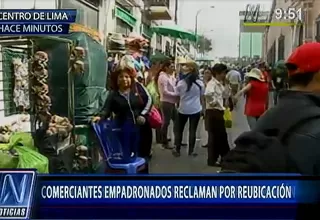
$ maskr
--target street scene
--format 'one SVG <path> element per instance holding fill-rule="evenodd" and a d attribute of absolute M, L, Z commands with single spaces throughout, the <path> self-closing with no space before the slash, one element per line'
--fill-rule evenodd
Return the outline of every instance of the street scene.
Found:
<path fill-rule="evenodd" d="M 152 159 L 150 164 L 151 166 L 150 168 L 152 173 L 176 173 L 180 174 L 187 173 L 199 174 L 197 173 L 209 174 L 216 173 L 221 169 L 218 167 L 209 167 L 206 165 L 207 155 L 207 149 L 202 147 L 201 145 L 197 146 L 197 151 L 199 154 L 199 156 L 195 158 L 191 158 L 187 156 L 187 148 L 185 149 L 185 153 L 181 158 L 173 160 L 171 153 L 166 150 L 161 149 L 161 147 L 154 143 L 153 146 L 154 155 L 156 155 Z M 244 99 L 242 99 L 232 115 L 233 121 L 233 127 L 227 131 L 228 135 L 229 145 L 233 147 L 234 140 L 242 133 L 250 130 L 246 119 L 243 114 L 244 110 Z M 202 139 L 207 140 L 207 135 L 205 131 L 202 131 L 201 135 Z M 272 98 L 272 94 L 270 94 L 269 102 L 271 107 L 273 102 Z M 188 135 L 187 130 L 185 133 L 186 137 Z M 166 161 L 165 163 L 162 161 Z"/>
<path fill-rule="evenodd" d="M 320 29 L 319 19 L 320 1 L 287 1 L 265 0 L 258 1 L 240 0 L 213 1 L 207 0 L 192 1 L 172 0 L 109 0 L 105 1 L 85 0 L 59 1 L 58 9 L 76 9 L 76 22 L 68 26 L 70 32 L 64 36 L 1 36 L 0 95 L 0 138 L 3 161 L 0 168 L 36 168 L 42 173 L 158 173 L 200 173 L 207 174 L 228 171 L 243 172 L 232 156 L 240 147 L 265 142 L 254 138 L 270 138 L 264 132 L 275 129 L 282 130 L 276 122 L 281 121 L 285 116 L 278 116 L 280 120 L 273 120 L 274 116 L 268 116 L 271 108 L 283 108 L 277 104 L 282 96 L 291 95 L 292 90 L 314 92 L 314 86 L 304 88 L 315 75 L 310 75 L 308 79 L 301 79 L 300 73 L 316 73 L 319 69 L 306 61 L 316 58 Z M 2 5 L 5 8 L 45 8 L 43 1 L 21 6 L 13 2 Z M 238 138 L 241 134 L 248 131 L 250 137 Z M 300 50 L 306 55 L 300 58 Z"/>

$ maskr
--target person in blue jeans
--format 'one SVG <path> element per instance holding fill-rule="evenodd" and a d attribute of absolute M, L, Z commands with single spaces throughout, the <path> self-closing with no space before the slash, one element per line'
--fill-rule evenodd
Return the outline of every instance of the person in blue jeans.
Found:
<path fill-rule="evenodd" d="M 197 64 L 194 62 L 190 61 L 182 65 L 182 70 L 184 73 L 184 79 L 180 80 L 177 85 L 175 91 L 179 99 L 178 115 L 176 123 L 177 129 L 175 136 L 175 148 L 173 151 L 173 155 L 178 158 L 181 154 L 181 144 L 183 136 L 183 132 L 186 124 L 189 119 L 189 144 L 188 156 L 197 156 L 197 153 L 195 151 L 196 133 L 199 122 L 202 112 L 202 99 L 204 92 L 204 86 L 203 82 L 199 78 L 199 73 L 198 75 Z"/>

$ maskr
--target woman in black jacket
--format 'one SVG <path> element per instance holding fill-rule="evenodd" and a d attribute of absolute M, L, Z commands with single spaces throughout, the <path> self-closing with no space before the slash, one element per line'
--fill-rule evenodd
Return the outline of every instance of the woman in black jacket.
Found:
<path fill-rule="evenodd" d="M 112 72 L 110 77 L 111 83 L 111 89 L 99 117 L 96 118 L 96 120 L 108 118 L 112 116 L 113 118 L 121 123 L 130 120 L 135 124 L 140 127 L 140 138 L 139 151 L 138 153 L 140 157 L 149 157 L 151 149 L 152 143 L 152 131 L 150 127 L 149 123 L 147 119 L 148 114 L 152 106 L 152 98 L 142 84 L 136 81 L 135 76 L 135 71 L 129 68 L 122 68 L 118 67 Z"/>

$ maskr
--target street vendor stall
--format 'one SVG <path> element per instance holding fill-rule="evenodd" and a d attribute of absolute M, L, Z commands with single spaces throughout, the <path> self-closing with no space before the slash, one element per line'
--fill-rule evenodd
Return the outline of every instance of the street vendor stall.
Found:
<path fill-rule="evenodd" d="M 9 61 L 8 56 L 12 55 L 12 63 L 11 67 L 14 71 L 14 75 L 12 79 L 14 89 L 13 94 L 15 106 L 21 112 L 30 114 L 31 133 L 23 133 L 18 130 L 13 130 L 8 127 L 1 129 L 1 133 L 9 135 L 7 140 L 2 140 L 2 152 L 6 150 L 14 153 L 6 155 L 1 155 L 2 161 L 7 161 L 7 164 L 2 164 L 1 168 L 35 168 L 40 172 L 46 173 L 50 171 L 51 165 L 51 161 L 43 151 L 41 146 L 37 146 L 37 142 L 33 140 L 36 136 L 36 130 L 46 125 L 45 131 L 47 135 L 59 135 L 61 139 L 69 139 L 67 146 L 70 146 L 70 140 L 72 125 L 69 119 L 60 117 L 61 116 L 51 114 L 50 110 L 52 102 L 49 92 L 48 79 L 49 74 L 47 62 L 49 58 L 48 54 L 39 47 L 39 42 L 44 40 L 50 42 L 50 45 L 59 42 L 70 46 L 71 42 L 63 39 L 50 37 L 31 37 L 25 38 L 24 37 L 0 37 L 0 43 L 1 47 L 6 57 L 6 61 Z M 14 157 L 18 157 L 18 162 L 17 167 L 14 167 L 13 163 L 9 164 L 8 161 L 12 161 Z M 28 158 L 29 162 L 21 164 L 25 159 L 23 158 Z M 9 67 L 3 71 L 10 71 Z M 57 155 L 58 150 L 56 147 L 55 151 Z M 64 119 L 59 122 L 58 118 Z M 63 130 L 64 136 L 60 135 Z M 70 100 L 74 99 L 69 95 Z M 8 155 L 13 156 L 9 159 Z M 8 67 L 11 65 L 4 65 Z"/>
<path fill-rule="evenodd" d="M 89 123 L 93 115 L 99 112 L 107 94 L 105 87 L 106 81 L 105 75 L 106 71 L 105 59 L 106 55 L 102 45 L 94 39 L 89 34 L 81 32 L 74 32 L 63 38 L 57 37 L 30 37 L 26 38 L 16 37 L 4 37 L 0 38 L 0 44 L 3 50 L 9 48 L 11 52 L 18 50 L 23 52 L 28 61 L 13 59 L 14 69 L 21 74 L 15 74 L 15 98 L 16 107 L 22 107 L 20 110 L 30 114 L 31 133 L 30 135 L 34 140 L 33 146 L 36 146 L 39 152 L 49 159 L 49 173 L 55 173 L 88 172 L 91 163 L 86 141 L 88 134 L 82 135 L 84 129 L 87 134 L 89 127 Z M 24 97 L 29 97 L 29 101 L 18 99 L 18 93 Z M 23 90 L 17 90 L 23 81 Z M 25 63 L 29 64 L 27 68 L 21 65 Z M 78 140 L 82 138 L 83 136 L 85 140 Z"/>

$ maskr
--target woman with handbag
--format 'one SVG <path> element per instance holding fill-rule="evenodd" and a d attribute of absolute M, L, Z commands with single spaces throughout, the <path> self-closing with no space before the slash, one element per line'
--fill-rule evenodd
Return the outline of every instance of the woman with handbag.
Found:
<path fill-rule="evenodd" d="M 153 104 L 154 108 L 156 108 L 159 113 L 161 112 L 160 107 L 160 96 L 158 86 L 158 80 L 161 68 L 161 62 L 159 61 L 153 63 L 150 70 L 149 71 L 148 83 L 146 87 L 153 100 Z M 155 129 L 156 143 L 158 144 L 162 144 L 161 131 L 161 126 L 153 128 Z"/>
<path fill-rule="evenodd" d="M 109 95 L 106 100 L 103 108 L 99 115 L 100 116 L 93 119 L 95 121 L 108 118 L 114 115 L 114 120 L 121 122 L 131 121 L 138 126 L 139 126 L 140 130 L 139 147 L 138 156 L 148 158 L 150 154 L 152 143 L 152 131 L 151 131 L 148 119 L 150 111 L 152 107 L 152 98 L 142 84 L 136 81 L 136 71 L 129 67 L 121 66 L 117 66 L 110 76 L 111 86 L 111 90 Z"/>

